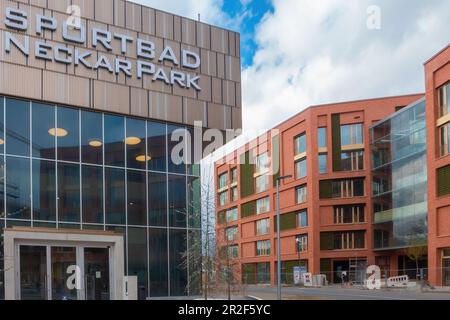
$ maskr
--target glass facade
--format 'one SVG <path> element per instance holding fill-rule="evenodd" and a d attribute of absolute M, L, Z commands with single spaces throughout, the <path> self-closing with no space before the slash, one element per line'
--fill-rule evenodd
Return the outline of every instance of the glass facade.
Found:
<path fill-rule="evenodd" d="M 394 248 L 415 246 L 427 243 L 427 186 L 425 100 L 420 100 L 407 108 L 403 109 L 386 120 L 375 125 L 371 130 L 372 177 L 374 224 L 374 247 L 378 249 L 385 248 Z"/>
<path fill-rule="evenodd" d="M 181 164 L 167 156 L 178 143 L 171 141 L 171 133 L 186 128 L 147 120 L 87 111 L 79 109 L 0 97 L 0 152 L 1 174 L 3 182 L 0 187 L 1 211 L 0 227 L 22 226 L 106 230 L 114 230 L 123 234 L 125 239 L 125 274 L 138 276 L 139 293 L 145 290 L 146 296 L 170 296 L 193 294 L 199 284 L 188 283 L 188 273 L 194 271 L 182 257 L 192 241 L 200 241 L 200 179 L 196 165 Z M 0 270 L 3 264 L 3 255 L 0 251 Z M 0 272 L 0 283 L 3 283 L 3 272 Z M 198 239 L 188 236 L 196 233 Z M 0 298 L 4 294 L 0 286 Z"/>

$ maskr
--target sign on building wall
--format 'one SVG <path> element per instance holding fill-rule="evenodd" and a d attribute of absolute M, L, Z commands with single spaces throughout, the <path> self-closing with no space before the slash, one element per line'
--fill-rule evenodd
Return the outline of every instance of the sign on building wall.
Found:
<path fill-rule="evenodd" d="M 65 20 L 61 25 L 54 17 L 37 14 L 33 17 L 34 27 L 29 26 L 31 18 L 26 11 L 14 8 L 6 8 L 4 24 L 7 29 L 22 32 L 31 32 L 39 36 L 46 32 L 53 32 L 61 31 L 62 37 L 67 45 L 59 44 L 51 44 L 43 40 L 34 41 L 33 48 L 28 35 L 20 36 L 9 31 L 3 31 L 4 49 L 8 54 L 12 54 L 12 47 L 16 48 L 20 54 L 27 56 L 33 55 L 37 59 L 60 64 L 80 66 L 93 70 L 103 69 L 113 74 L 122 74 L 128 77 L 134 77 L 138 79 L 148 76 L 153 81 L 158 81 L 170 86 L 178 85 L 183 88 L 201 91 L 199 83 L 200 77 L 193 72 L 199 71 L 201 62 L 200 57 L 196 52 L 182 49 L 180 58 L 176 56 L 174 49 L 168 45 L 158 48 L 155 43 L 149 40 L 137 38 L 95 27 L 89 28 L 80 23 L 71 23 L 70 19 Z M 108 52 L 112 51 L 115 45 L 119 46 L 122 56 L 112 58 L 95 50 L 99 48 Z M 191 72 L 163 68 L 164 62 L 169 62 L 180 68 L 192 70 Z M 136 52 L 137 59 L 135 63 L 127 58 L 131 51 Z M 91 51 L 69 46 L 69 45 L 87 46 Z M 92 41 L 87 41 L 88 37 Z"/>

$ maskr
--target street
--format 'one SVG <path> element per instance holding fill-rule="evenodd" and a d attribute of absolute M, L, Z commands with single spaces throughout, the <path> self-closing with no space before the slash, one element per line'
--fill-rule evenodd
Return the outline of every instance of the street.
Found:
<path fill-rule="evenodd" d="M 338 286 L 332 286 L 320 288 L 308 288 L 282 287 L 282 296 L 284 300 L 450 300 L 450 292 L 420 292 L 414 289 L 392 289 L 370 290 L 359 288 L 346 288 Z M 246 291 L 246 295 L 265 300 L 271 300 L 276 299 L 276 287 L 254 286 L 249 286 Z"/>

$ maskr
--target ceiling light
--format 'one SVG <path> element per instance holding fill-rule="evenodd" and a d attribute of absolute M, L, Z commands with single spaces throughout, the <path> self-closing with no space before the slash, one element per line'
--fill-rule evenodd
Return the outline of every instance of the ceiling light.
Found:
<path fill-rule="evenodd" d="M 93 139 L 89 141 L 89 145 L 92 147 L 100 147 L 102 146 L 102 142 L 100 140 L 96 139 Z"/>
<path fill-rule="evenodd" d="M 62 137 L 64 137 L 68 135 L 68 131 L 62 128 L 52 128 L 48 130 L 48 133 L 53 136 Z"/>
<path fill-rule="evenodd" d="M 0 145 L 3 145 L 4 144 L 4 140 L 0 138 Z"/>
<path fill-rule="evenodd" d="M 125 143 L 128 145 L 136 145 L 140 143 L 141 141 L 141 139 L 137 137 L 128 137 L 125 139 Z"/>
<path fill-rule="evenodd" d="M 150 161 L 152 158 L 150 156 L 146 155 L 139 155 L 136 157 L 136 161 L 141 162 Z"/>

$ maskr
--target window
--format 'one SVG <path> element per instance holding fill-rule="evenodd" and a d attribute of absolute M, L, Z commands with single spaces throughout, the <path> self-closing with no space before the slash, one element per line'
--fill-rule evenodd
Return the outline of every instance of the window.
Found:
<path fill-rule="evenodd" d="M 345 231 L 341 232 L 322 232 L 320 235 L 320 250 L 342 250 L 357 249 L 361 249 L 365 248 L 365 231 Z"/>
<path fill-rule="evenodd" d="M 110 115 L 104 115 L 104 135 L 105 143 L 104 147 L 105 153 L 105 165 L 117 166 L 122 167 L 125 165 L 125 121 L 123 117 Z"/>
<path fill-rule="evenodd" d="M 332 182 L 332 198 L 346 198 L 360 196 L 364 196 L 364 179 L 348 179 L 344 180 L 337 180 Z"/>
<path fill-rule="evenodd" d="M 297 214 L 297 227 L 303 228 L 308 226 L 308 219 L 307 210 L 303 210 L 298 213 Z"/>
<path fill-rule="evenodd" d="M 236 183 L 238 182 L 237 175 L 237 168 L 233 168 L 232 170 L 231 168 L 231 183 Z"/>
<path fill-rule="evenodd" d="M 263 241 L 257 241 L 256 244 L 256 256 L 266 256 L 270 255 L 270 240 L 265 240 Z"/>
<path fill-rule="evenodd" d="M 227 186 L 228 182 L 227 181 L 228 175 L 227 171 L 226 173 L 224 173 L 220 175 L 219 176 L 219 190 Z"/>
<path fill-rule="evenodd" d="M 327 147 L 326 143 L 327 139 L 326 135 L 327 133 L 327 128 L 325 127 L 320 127 L 322 128 L 318 128 L 318 148 L 325 148 Z"/>
<path fill-rule="evenodd" d="M 256 193 L 259 193 L 267 191 L 269 186 L 269 176 L 267 175 L 262 175 L 255 178 L 255 185 Z"/>
<path fill-rule="evenodd" d="M 231 258 L 238 258 L 239 253 L 239 249 L 238 245 L 231 245 L 233 246 L 228 246 L 228 256 Z"/>
<path fill-rule="evenodd" d="M 102 135 L 103 133 L 102 114 L 92 112 L 82 111 L 81 114 L 81 161 L 85 163 L 99 164 L 103 164 L 103 149 L 102 151 L 103 139 Z"/>
<path fill-rule="evenodd" d="M 270 223 L 270 219 L 268 218 L 266 219 L 264 219 L 256 221 L 256 235 L 260 236 L 261 235 L 265 235 L 269 233 Z"/>
<path fill-rule="evenodd" d="M 256 157 L 256 173 L 262 173 L 267 171 L 270 167 L 269 156 L 268 152 L 264 152 L 266 153 L 261 154 Z"/>
<path fill-rule="evenodd" d="M 438 89 L 439 91 L 439 116 L 442 117 L 450 113 L 450 82 Z"/>
<path fill-rule="evenodd" d="M 56 130 L 53 134 L 57 139 L 57 156 L 58 160 L 63 160 L 67 161 L 80 162 L 79 141 L 79 131 L 80 127 L 79 120 L 79 110 L 68 108 L 61 107 L 57 107 L 57 125 Z"/>
<path fill-rule="evenodd" d="M 238 208 L 236 207 L 230 209 L 225 212 L 226 220 L 226 222 L 232 222 L 238 220 Z"/>
<path fill-rule="evenodd" d="M 299 136 L 295 138 L 294 142 L 295 148 L 295 155 L 301 154 L 306 152 L 306 133 L 305 135 L 304 133 Z"/>
<path fill-rule="evenodd" d="M 344 224 L 361 223 L 365 222 L 364 211 L 364 206 L 362 205 L 357 205 L 355 206 L 335 206 L 334 209 L 334 223 L 337 224 Z"/>
<path fill-rule="evenodd" d="M 237 201 L 238 199 L 238 187 L 236 186 L 234 187 L 232 187 L 231 191 L 232 201 Z"/>
<path fill-rule="evenodd" d="M 308 235 L 306 234 L 303 234 L 296 236 L 296 245 L 297 251 L 298 253 L 305 252 L 307 251 L 308 247 Z"/>
<path fill-rule="evenodd" d="M 307 162 L 306 158 L 300 160 L 295 163 L 296 177 L 296 179 L 300 179 L 306 177 L 307 173 L 307 169 L 306 164 L 307 166 Z"/>
<path fill-rule="evenodd" d="M 146 125 L 145 121 L 134 119 L 126 119 L 126 140 L 125 138 L 127 161 L 127 166 L 132 168 L 141 169 L 146 169 L 146 129 Z"/>
<path fill-rule="evenodd" d="M 364 152 L 363 150 L 359 150 L 359 151 L 346 152 L 342 152 L 341 155 L 341 170 L 344 171 L 352 171 L 363 170 L 364 164 L 363 166 Z"/>
<path fill-rule="evenodd" d="M 228 200 L 228 191 L 224 191 L 224 192 L 219 193 L 219 206 L 225 206 L 223 205 L 227 204 Z"/>
<path fill-rule="evenodd" d="M 334 250 L 349 249 L 357 249 L 364 248 L 364 238 L 365 232 L 363 231 L 357 231 L 353 232 L 336 232 L 334 235 Z"/>
<path fill-rule="evenodd" d="M 238 227 L 236 226 L 234 227 L 230 227 L 226 229 L 225 230 L 226 236 L 226 240 L 228 241 L 232 241 L 237 240 L 238 236 Z"/>
<path fill-rule="evenodd" d="M 440 134 L 440 152 L 441 156 L 444 156 L 450 154 L 450 122 L 439 128 Z"/>
<path fill-rule="evenodd" d="M 319 166 L 319 174 L 325 174 L 327 171 L 327 154 L 319 154 L 318 158 Z"/>
<path fill-rule="evenodd" d="M 270 211 L 270 206 L 269 197 L 264 197 L 266 198 L 258 199 L 256 202 L 256 214 L 262 214 Z"/>
<path fill-rule="evenodd" d="M 437 169 L 437 195 L 440 196 L 449 195 L 450 193 L 450 165 Z"/>
<path fill-rule="evenodd" d="M 358 144 L 363 144 L 362 124 L 354 124 L 350 125 L 342 125 L 341 128 L 341 146 L 353 145 Z"/>
<path fill-rule="evenodd" d="M 296 188 L 296 203 L 298 204 L 305 203 L 307 200 L 307 187 L 306 185 L 302 185 L 302 186 Z"/>

